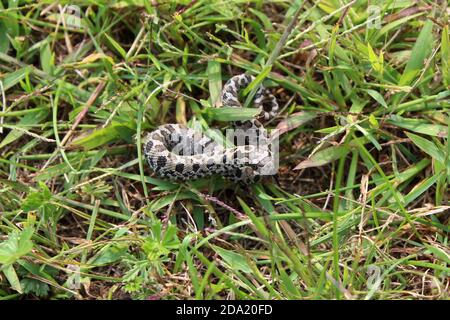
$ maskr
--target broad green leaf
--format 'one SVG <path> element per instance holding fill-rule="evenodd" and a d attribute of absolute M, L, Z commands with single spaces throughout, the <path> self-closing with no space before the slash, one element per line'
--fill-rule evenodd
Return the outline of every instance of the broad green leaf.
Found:
<path fill-rule="evenodd" d="M 293 113 L 283 120 L 279 122 L 276 128 L 279 132 L 280 135 L 291 130 L 292 130 L 317 117 L 317 113 L 316 112 L 304 111 L 300 111 L 302 112 Z"/>
<path fill-rule="evenodd" d="M 171 194 L 157 198 L 154 202 L 152 202 L 149 208 L 149 210 L 156 212 L 161 209 L 175 202 L 176 201 L 187 199 L 191 199 L 195 198 L 192 193 L 182 192 L 180 192 L 175 194 Z"/>
<path fill-rule="evenodd" d="M 32 243 L 31 238 L 34 232 L 34 228 L 26 227 L 21 231 L 15 230 L 10 233 L 7 240 L 3 241 L 0 245 L 0 264 L 7 265 L 12 264 L 22 257 L 28 254 L 31 250 L 33 246 L 33 241 Z"/>
<path fill-rule="evenodd" d="M 36 109 L 37 112 L 27 114 L 23 116 L 17 125 L 18 127 L 22 126 L 26 126 L 38 124 L 45 119 L 46 119 L 50 111 L 49 109 Z M 8 134 L 2 141 L 0 144 L 0 149 L 9 144 L 13 142 L 22 136 L 24 132 L 19 130 L 13 129 Z"/>
<path fill-rule="evenodd" d="M 379 32 L 376 34 L 375 39 L 371 42 L 373 43 L 377 42 L 378 39 L 385 34 L 391 31 L 392 30 L 396 30 L 396 28 L 410 20 L 413 20 L 420 16 L 425 14 L 424 12 L 420 12 L 420 13 L 409 15 L 405 17 L 398 19 L 394 20 L 393 22 L 389 23 L 381 28 Z"/>
<path fill-rule="evenodd" d="M 221 71 L 221 66 L 220 62 L 211 59 L 208 63 L 207 70 L 209 85 L 209 90 L 211 102 L 211 106 L 218 107 L 221 101 L 222 82 Z"/>
<path fill-rule="evenodd" d="M 379 103 L 385 108 L 387 109 L 388 107 L 385 101 L 385 100 L 382 95 L 378 92 L 374 90 L 370 89 L 367 89 L 363 91 L 365 91 L 375 100 Z"/>
<path fill-rule="evenodd" d="M 443 125 L 429 123 L 424 120 L 419 119 L 405 118 L 394 115 L 386 121 L 389 123 L 408 130 L 427 135 L 435 136 L 440 137 L 445 137 L 448 132 L 448 127 Z"/>
<path fill-rule="evenodd" d="M 406 131 L 406 135 L 412 140 L 412 142 L 424 152 L 429 155 L 434 159 L 438 161 L 442 164 L 446 163 L 445 162 L 445 156 L 444 152 L 437 147 L 433 142 L 422 137 Z"/>
<path fill-rule="evenodd" d="M 72 144 L 81 146 L 87 150 L 93 149 L 118 139 L 121 138 L 131 137 L 135 130 L 132 127 L 133 123 L 126 123 L 126 124 L 113 121 L 110 125 L 104 128 L 98 129 L 93 131 L 92 133 L 85 137 L 79 138 L 73 141 Z"/>
<path fill-rule="evenodd" d="M 432 50 L 433 46 L 434 39 L 432 31 L 433 31 L 433 23 L 431 20 L 427 20 L 424 25 L 420 33 L 412 50 L 411 56 L 399 81 L 399 86 L 408 85 L 412 83 L 412 82 L 419 73 L 424 66 L 425 59 L 428 57 Z"/>
<path fill-rule="evenodd" d="M 38 182 L 41 190 L 31 192 L 27 197 L 22 204 L 22 210 L 25 212 L 35 211 L 44 206 L 49 202 L 52 197 L 51 191 L 48 188 L 42 181 Z"/>
<path fill-rule="evenodd" d="M 417 266 L 428 269 L 432 269 L 442 271 L 445 273 L 443 274 L 450 274 L 450 268 L 445 266 L 442 266 L 442 264 L 438 264 L 427 262 L 414 260 L 410 260 L 405 263 L 405 264 L 409 264 L 412 265 Z"/>
<path fill-rule="evenodd" d="M 442 66 L 441 68 L 443 76 L 443 81 L 446 87 L 450 87 L 450 47 L 449 30 L 449 26 L 447 25 L 443 28 L 441 36 L 441 60 Z"/>
<path fill-rule="evenodd" d="M 367 45 L 368 50 L 369 60 L 374 70 L 381 74 L 383 73 L 383 55 L 382 51 L 381 51 L 379 56 L 377 56 L 373 50 L 373 49 L 369 42 Z"/>
<path fill-rule="evenodd" d="M 433 253 L 438 259 L 450 265 L 450 256 L 448 253 L 441 249 L 435 246 L 430 245 L 425 243 L 424 245 L 426 246 L 429 251 Z"/>
<path fill-rule="evenodd" d="M 263 24 L 265 31 L 273 31 L 274 29 L 274 27 L 271 21 L 263 12 L 256 10 L 252 8 L 248 8 L 250 12 L 251 12 L 260 19 L 260 20 Z"/>
<path fill-rule="evenodd" d="M 47 74 L 51 74 L 53 73 L 54 65 L 54 56 L 50 49 L 50 46 L 49 41 L 44 41 L 46 42 L 42 44 L 40 48 L 40 61 L 42 70 L 46 72 Z"/>
<path fill-rule="evenodd" d="M 6 91 L 17 84 L 26 77 L 28 73 L 32 70 L 32 66 L 27 66 L 10 73 L 9 73 L 4 76 L 0 78 L 0 82 L 1 80 L 3 84 L 3 89 Z"/>
<path fill-rule="evenodd" d="M 156 262 L 160 260 L 161 258 L 162 257 L 168 255 L 170 252 L 162 243 L 151 238 L 148 238 L 142 246 L 143 251 L 144 251 L 147 256 L 147 259 L 152 262 Z"/>
<path fill-rule="evenodd" d="M 175 225 L 171 224 L 169 224 L 165 230 L 164 229 L 162 240 L 162 244 L 166 247 L 172 249 L 176 249 L 181 244 L 177 235 L 178 229 Z"/>
<path fill-rule="evenodd" d="M 237 197 L 238 200 L 245 213 L 251 220 L 260 234 L 265 238 L 269 237 L 269 232 L 264 224 L 264 222 L 259 219 L 258 218 L 248 205 L 239 197 Z"/>
<path fill-rule="evenodd" d="M 48 284 L 36 279 L 28 278 L 22 278 L 24 279 L 20 280 L 20 284 L 22 288 L 24 294 L 32 294 L 38 297 L 44 298 L 48 296 L 50 289 L 50 288 Z"/>
<path fill-rule="evenodd" d="M 328 14 L 330 14 L 337 10 L 338 7 L 337 7 L 335 2 L 333 1 L 328 0 L 324 0 L 319 2 L 318 3 L 319 8 L 323 10 Z"/>
<path fill-rule="evenodd" d="M 206 109 L 208 116 L 215 120 L 220 121 L 229 121 L 248 120 L 253 119 L 261 112 L 255 108 L 250 108 L 228 107 L 223 107 L 221 108 L 210 108 Z"/>
<path fill-rule="evenodd" d="M 262 82 L 267 76 L 270 73 L 272 66 L 270 66 L 272 65 L 264 67 L 264 68 L 255 78 L 249 85 L 249 86 L 245 88 L 243 92 L 244 96 L 247 96 L 247 94 L 262 83 Z"/>
<path fill-rule="evenodd" d="M 0 52 L 6 54 L 10 46 L 10 44 L 9 40 L 7 36 L 7 31 L 6 27 L 5 22 L 0 20 Z"/>
<path fill-rule="evenodd" d="M 18 191 L 23 192 L 29 192 L 30 188 L 30 187 L 26 185 L 26 184 L 19 181 L 13 181 L 5 179 L 0 179 L 0 186 L 1 184 L 3 188 L 5 185 L 10 187 Z"/>
<path fill-rule="evenodd" d="M 373 114 L 370 114 L 368 120 L 371 126 L 378 129 L 379 128 L 379 124 L 377 120 Z"/>
<path fill-rule="evenodd" d="M 296 166 L 293 170 L 298 170 L 306 168 L 313 167 L 322 166 L 329 163 L 341 158 L 341 157 L 346 155 L 350 151 L 350 147 L 346 146 L 332 146 L 319 151 L 313 155 Z"/>
<path fill-rule="evenodd" d="M 98 60 L 103 59 L 104 59 L 111 63 L 109 64 L 114 64 L 114 61 L 112 57 L 101 53 L 93 53 L 86 57 L 81 61 L 74 64 L 76 66 L 81 66 L 86 64 L 90 64 Z"/>
<path fill-rule="evenodd" d="M 432 186 L 434 185 L 439 177 L 439 174 L 435 174 L 435 175 L 423 180 L 413 187 L 413 188 L 404 198 L 404 204 L 407 205 L 416 199 L 425 192 Z"/>
<path fill-rule="evenodd" d="M 112 49 L 113 49 L 120 54 L 121 57 L 125 59 L 126 55 L 126 51 L 123 49 L 119 43 L 107 34 L 105 32 L 105 36 L 107 40 L 107 41 Z"/>
<path fill-rule="evenodd" d="M 7 279 L 13 289 L 20 293 L 23 293 L 22 287 L 21 286 L 20 281 L 14 268 L 13 265 L 6 265 L 0 269 L 3 272 Z"/>
<path fill-rule="evenodd" d="M 246 258 L 241 255 L 232 251 L 224 249 L 220 247 L 216 246 L 212 246 L 213 248 L 223 259 L 232 269 L 248 273 L 251 273 L 252 271 L 251 267 L 248 264 Z"/>
<path fill-rule="evenodd" d="M 177 236 L 177 232 L 178 230 L 176 226 L 170 223 L 163 231 L 161 221 L 158 221 L 151 226 L 151 235 L 147 237 L 142 247 L 142 248 L 147 255 L 147 258 L 151 261 L 156 261 L 170 253 L 171 250 L 177 250 L 180 246 L 180 242 Z"/>
<path fill-rule="evenodd" d="M 375 138 L 371 133 L 361 126 L 357 124 L 355 124 L 355 126 L 359 131 L 363 133 L 366 138 L 375 146 L 377 150 L 381 151 L 382 149 L 381 145 L 378 142 Z"/>
<path fill-rule="evenodd" d="M 14 14 L 8 15 L 2 18 L 3 21 L 4 19 L 7 32 L 10 38 L 14 38 L 19 36 L 20 32 L 19 23 L 19 18 Z M 8 9 L 12 11 L 9 11 L 13 13 L 17 10 L 14 9 L 18 8 L 19 4 L 19 0 L 8 0 Z"/>
<path fill-rule="evenodd" d="M 71 168 L 64 162 L 51 166 L 50 166 L 44 169 L 45 170 L 40 170 L 34 178 L 35 181 L 43 181 L 54 178 L 55 177 L 61 176 L 71 171 Z M 85 156 L 86 158 L 85 153 L 81 152 L 69 156 L 70 162 L 75 164 L 78 163 L 82 163 L 82 160 Z"/>
<path fill-rule="evenodd" d="M 89 261 L 90 264 L 97 266 L 99 266 L 111 264 L 123 258 L 127 253 L 128 248 L 125 246 L 113 245 L 109 245 L 111 246 L 106 246 L 101 249 L 100 252 L 97 253 L 94 258 Z"/>
<path fill-rule="evenodd" d="M 285 290 L 289 291 L 289 293 L 295 296 L 301 297 L 301 293 L 297 286 L 294 282 L 285 271 L 283 268 L 279 268 L 278 270 L 279 270 L 281 282 L 285 289 Z"/>
<path fill-rule="evenodd" d="M 177 189 L 178 187 L 176 184 L 166 180 L 158 179 L 145 176 L 144 179 L 145 182 L 156 186 L 152 189 L 155 191 L 169 191 Z M 140 175 L 138 174 L 132 174 L 124 172 L 118 171 L 117 171 L 112 174 L 131 180 L 137 181 L 141 181 L 142 180 Z"/>

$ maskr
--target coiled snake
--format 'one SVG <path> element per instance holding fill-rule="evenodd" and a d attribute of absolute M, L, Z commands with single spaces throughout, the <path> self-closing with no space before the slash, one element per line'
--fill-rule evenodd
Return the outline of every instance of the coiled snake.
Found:
<path fill-rule="evenodd" d="M 258 181 L 261 175 L 273 174 L 273 154 L 268 136 L 266 131 L 258 119 L 268 119 L 276 115 L 278 104 L 275 97 L 265 88 L 260 84 L 254 96 L 253 103 L 260 111 L 259 116 L 255 119 L 243 121 L 235 121 L 233 124 L 239 134 L 234 136 L 244 137 L 232 148 L 227 148 L 200 132 L 179 124 L 166 124 L 160 126 L 148 134 L 144 140 L 144 154 L 150 167 L 158 176 L 175 180 L 191 180 L 217 174 L 232 180 L 247 183 Z M 256 78 L 246 74 L 240 74 L 229 79 L 224 86 L 222 92 L 222 104 L 226 107 L 243 107 L 239 101 L 238 92 L 249 85 Z"/>

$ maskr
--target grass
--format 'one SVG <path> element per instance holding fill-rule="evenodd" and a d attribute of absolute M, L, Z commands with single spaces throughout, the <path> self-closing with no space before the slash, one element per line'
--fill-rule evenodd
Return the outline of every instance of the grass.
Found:
<path fill-rule="evenodd" d="M 0 284 L 0 299 L 449 299 L 450 123 L 450 77 L 449 10 L 446 1 L 246 1 L 144 1 L 131 5 L 129 1 L 44 1 L 0 1 Z M 254 75 L 276 95 L 282 112 L 265 127 L 280 129 L 280 173 L 252 186 L 238 186 L 219 177 L 178 184 L 156 178 L 142 159 L 142 135 L 163 123 L 185 123 L 203 128 L 225 128 L 229 121 L 248 114 L 217 110 L 222 85 L 231 75 L 246 72 Z M 65 5 L 77 5 L 68 9 L 73 15 L 62 14 Z"/>

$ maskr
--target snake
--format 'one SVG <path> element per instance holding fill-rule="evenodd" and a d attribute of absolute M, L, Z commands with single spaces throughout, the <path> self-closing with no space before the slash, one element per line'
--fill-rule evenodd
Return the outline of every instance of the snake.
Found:
<path fill-rule="evenodd" d="M 259 181 L 262 176 L 274 174 L 273 158 L 274 154 L 267 131 L 261 121 L 267 120 L 277 115 L 278 104 L 274 95 L 260 83 L 253 97 L 253 104 L 259 111 L 258 115 L 248 120 L 239 120 L 231 122 L 236 133 L 233 137 L 235 142 L 232 147 L 225 146 L 201 131 L 186 126 L 182 124 L 163 124 L 147 134 L 143 141 L 143 153 L 148 164 L 152 170 L 157 176 L 171 180 L 189 181 L 214 175 L 218 175 L 230 180 L 247 184 Z M 222 107 L 242 108 L 239 98 L 239 92 L 250 85 L 256 78 L 252 75 L 244 73 L 231 77 L 224 85 L 221 93 Z"/>

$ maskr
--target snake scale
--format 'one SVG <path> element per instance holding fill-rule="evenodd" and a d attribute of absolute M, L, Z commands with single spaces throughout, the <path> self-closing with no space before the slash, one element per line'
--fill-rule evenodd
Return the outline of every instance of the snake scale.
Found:
<path fill-rule="evenodd" d="M 179 124 L 167 124 L 159 126 L 153 131 L 147 134 L 143 146 L 145 157 L 151 169 L 160 177 L 175 180 L 192 180 L 217 174 L 234 181 L 246 183 L 252 183 L 258 180 L 272 165 L 272 153 L 271 148 L 267 146 L 267 133 L 259 119 L 268 119 L 276 115 L 278 108 L 277 100 L 263 85 L 259 85 L 253 100 L 254 106 L 260 110 L 258 117 L 250 120 L 232 122 L 233 126 L 246 137 L 244 142 L 237 143 L 234 147 L 225 147 L 203 133 Z M 240 74 L 229 79 L 224 86 L 222 92 L 222 106 L 227 107 L 242 107 L 238 95 L 239 91 L 248 86 L 256 78 L 247 74 Z"/>

